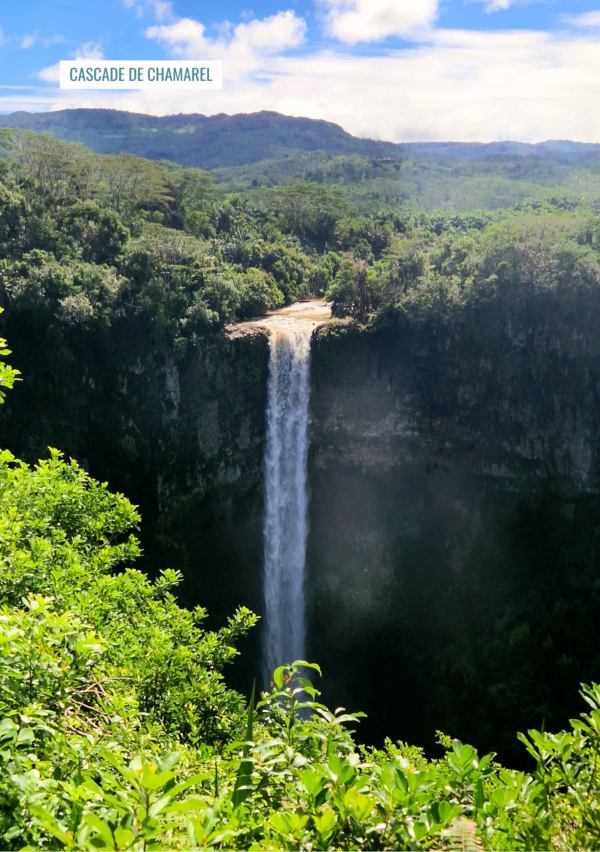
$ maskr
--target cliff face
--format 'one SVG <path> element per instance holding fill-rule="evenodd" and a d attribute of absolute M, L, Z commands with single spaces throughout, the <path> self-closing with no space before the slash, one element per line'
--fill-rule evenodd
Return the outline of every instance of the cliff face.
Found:
<path fill-rule="evenodd" d="M 308 551 L 309 657 L 323 666 L 325 699 L 369 714 L 360 731 L 367 742 L 390 736 L 431 746 L 436 728 L 511 757 L 516 730 L 542 724 L 555 729 L 579 711 L 578 682 L 597 678 L 600 667 L 599 443 L 600 348 L 597 341 L 598 314 L 593 293 L 586 304 L 558 303 L 553 295 L 519 308 L 518 319 L 485 312 L 442 324 L 409 321 L 374 332 L 337 322 L 320 329 L 313 338 L 309 481 L 311 493 Z M 211 625 L 220 625 L 239 603 L 262 612 L 263 496 L 268 340 L 265 330 L 206 338 L 186 351 L 173 353 L 159 327 L 118 326 L 81 336 L 55 324 L 38 325 L 24 314 L 7 318 L 5 330 L 24 380 L 0 411 L 0 443 L 31 462 L 53 444 L 79 460 L 96 476 L 141 505 L 145 568 L 152 573 L 166 567 L 181 568 L 186 578 L 180 595 L 186 604 L 207 606 Z M 247 688 L 260 667 L 258 631 L 231 677 L 232 685 Z"/>
<path fill-rule="evenodd" d="M 334 326 L 318 331 L 314 346 L 310 480 L 312 492 L 308 556 L 311 617 L 311 655 L 325 665 L 328 699 L 369 713 L 360 733 L 368 740 L 389 736 L 429 744 L 438 728 L 511 756 L 516 731 L 545 721 L 547 729 L 563 725 L 578 709 L 578 682 L 599 676 L 600 566 L 598 560 L 598 427 L 600 376 L 597 339 L 591 318 L 574 325 L 554 315 L 554 305 L 545 304 L 519 320 L 439 327 L 408 324 L 374 333 Z"/>

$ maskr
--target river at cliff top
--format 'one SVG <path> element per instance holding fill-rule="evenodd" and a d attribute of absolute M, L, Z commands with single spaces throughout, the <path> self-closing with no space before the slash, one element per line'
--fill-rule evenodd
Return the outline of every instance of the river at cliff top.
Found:
<path fill-rule="evenodd" d="M 331 306 L 322 299 L 313 299 L 294 303 L 279 310 L 271 312 L 266 316 L 233 325 L 228 327 L 229 337 L 238 337 L 256 328 L 266 328 L 275 332 L 285 332 L 301 323 L 302 325 L 309 324 L 314 329 L 331 319 Z"/>

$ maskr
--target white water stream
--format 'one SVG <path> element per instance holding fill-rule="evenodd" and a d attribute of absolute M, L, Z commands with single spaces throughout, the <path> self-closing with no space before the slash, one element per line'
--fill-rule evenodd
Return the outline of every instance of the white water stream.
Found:
<path fill-rule="evenodd" d="M 270 351 L 267 412 L 266 489 L 264 536 L 264 581 L 265 621 L 263 627 L 263 672 L 264 688 L 268 691 L 274 670 L 278 667 L 305 658 L 305 570 L 308 517 L 307 463 L 309 414 L 311 335 L 316 328 L 331 317 L 331 308 L 320 299 L 294 304 L 260 319 L 229 327 L 232 338 L 252 332 L 253 327 L 268 327 Z"/>
<path fill-rule="evenodd" d="M 289 330 L 272 332 L 270 340 L 270 353 L 267 422 L 264 594 L 266 619 L 263 648 L 263 675 L 266 689 L 276 667 L 304 657 L 305 633 L 305 608 L 304 585 L 308 498 L 306 465 L 307 461 L 310 382 L 310 340 L 313 329 L 309 323 L 296 323 Z"/>
<path fill-rule="evenodd" d="M 266 491 L 264 537 L 264 582 L 265 620 L 263 626 L 263 672 L 264 688 L 268 689 L 275 668 L 305 657 L 305 561 L 308 520 L 307 461 L 309 416 L 311 335 L 315 329 L 331 317 L 330 307 L 319 299 L 292 305 L 261 319 L 230 327 L 232 336 L 248 333 L 255 326 L 270 329 L 270 354 L 268 388 L 266 471 Z"/>

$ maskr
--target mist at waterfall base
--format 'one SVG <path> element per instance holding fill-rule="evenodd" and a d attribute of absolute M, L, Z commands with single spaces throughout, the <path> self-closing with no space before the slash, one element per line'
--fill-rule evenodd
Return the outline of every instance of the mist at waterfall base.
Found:
<path fill-rule="evenodd" d="M 276 332 L 271 335 L 268 389 L 267 432 L 267 448 L 265 464 L 264 586 L 265 620 L 263 631 L 263 685 L 266 690 L 277 667 L 305 657 L 305 605 L 304 592 L 307 525 L 307 465 L 310 376 L 310 339 L 313 327 L 299 324 L 284 332 Z"/>

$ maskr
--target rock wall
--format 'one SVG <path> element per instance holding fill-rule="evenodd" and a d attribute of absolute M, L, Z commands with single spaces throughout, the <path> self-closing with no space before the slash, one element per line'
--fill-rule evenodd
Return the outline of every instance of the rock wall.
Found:
<path fill-rule="evenodd" d="M 324 664 L 327 700 L 369 713 L 360 730 L 366 741 L 381 741 L 385 734 L 431 747 L 436 728 L 501 752 L 507 759 L 517 760 L 515 731 L 543 723 L 558 728 L 579 711 L 578 684 L 600 674 L 600 596 L 598 467 L 599 361 L 594 327 L 576 334 L 569 323 L 522 329 L 498 322 L 482 347 L 483 329 L 403 325 L 373 333 L 350 326 L 334 326 L 318 331 L 314 345 L 310 480 L 312 493 L 308 558 L 310 597 L 310 656 Z"/>

